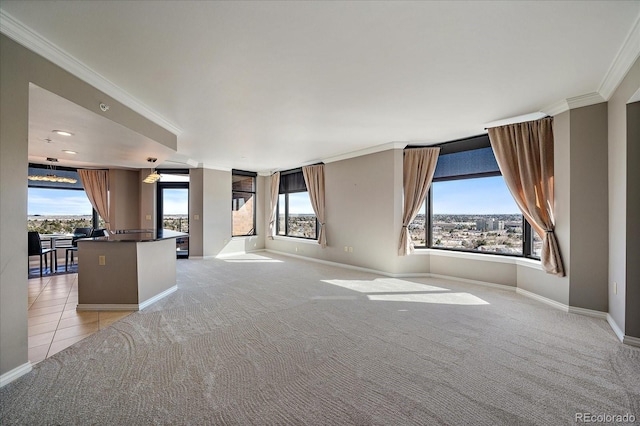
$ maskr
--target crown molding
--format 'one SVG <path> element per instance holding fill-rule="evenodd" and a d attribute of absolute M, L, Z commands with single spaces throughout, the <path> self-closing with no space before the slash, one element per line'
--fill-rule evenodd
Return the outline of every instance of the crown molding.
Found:
<path fill-rule="evenodd" d="M 640 15 L 635 22 L 626 39 L 615 58 L 603 80 L 598 90 L 603 99 L 608 101 L 611 97 L 628 72 L 635 62 L 640 56 Z"/>
<path fill-rule="evenodd" d="M 574 109 L 601 103 L 606 101 L 600 93 L 593 92 L 588 94 L 578 96 L 566 99 L 569 109 Z"/>
<path fill-rule="evenodd" d="M 46 59 L 125 105 L 158 125 L 178 136 L 184 131 L 141 102 L 125 90 L 115 84 L 68 53 L 16 19 L 4 11 L 0 9 L 0 32 L 30 50 Z"/>
<path fill-rule="evenodd" d="M 554 116 L 567 111 L 570 109 L 568 103 L 566 99 L 561 99 L 563 100 L 558 101 L 543 108 L 541 108 L 541 112 L 543 112 L 550 116 Z"/>
<path fill-rule="evenodd" d="M 565 99 L 559 101 L 553 104 L 546 106 L 540 110 L 550 116 L 554 116 L 569 110 L 592 105 L 604 102 L 607 100 L 599 93 L 593 92 L 587 94 Z"/>
<path fill-rule="evenodd" d="M 349 152 L 326 158 L 322 160 L 325 163 L 329 163 L 362 156 L 375 153 L 389 150 L 394 149 L 403 149 L 409 144 L 406 142 L 391 142 L 383 144 L 363 149 Z"/>
<path fill-rule="evenodd" d="M 499 120 L 483 124 L 485 129 L 513 124 L 520 123 L 542 119 L 548 115 L 546 112 L 539 111 L 531 113 Z"/>

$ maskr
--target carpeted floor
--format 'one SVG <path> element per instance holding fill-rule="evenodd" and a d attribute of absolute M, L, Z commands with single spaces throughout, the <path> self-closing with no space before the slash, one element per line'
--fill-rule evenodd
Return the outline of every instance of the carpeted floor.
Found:
<path fill-rule="evenodd" d="M 0 389 L 0 425 L 88 424 L 373 425 L 464 425 L 575 424 L 576 413 L 640 416 L 640 349 L 619 344 L 606 321 L 562 312 L 508 291 L 429 278 L 392 279 L 361 272 L 265 253 L 223 260 L 182 260 L 178 262 L 178 291 L 153 305 L 122 320 L 36 365 L 31 373 Z"/>

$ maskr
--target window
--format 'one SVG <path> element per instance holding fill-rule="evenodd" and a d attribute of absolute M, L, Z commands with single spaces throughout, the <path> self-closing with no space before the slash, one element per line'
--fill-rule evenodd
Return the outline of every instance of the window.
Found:
<path fill-rule="evenodd" d="M 29 231 L 36 231 L 42 234 L 51 234 L 55 233 L 70 234 L 75 228 L 86 227 L 97 228 L 98 217 L 85 193 L 76 170 L 71 168 L 56 167 L 55 170 L 46 166 L 34 164 L 29 164 L 28 175 L 32 177 L 39 176 L 55 175 L 61 177 L 76 179 L 76 183 L 62 182 L 54 182 L 43 180 L 28 180 L 28 212 L 27 227 Z"/>
<path fill-rule="evenodd" d="M 277 211 L 278 215 L 277 228 L 277 235 L 311 239 L 317 239 L 317 235 L 318 229 L 316 216 L 313 209 L 301 169 L 297 169 L 289 172 L 281 172 L 279 193 Z"/>
<path fill-rule="evenodd" d="M 442 144 L 434 177 L 428 196 L 420 212 L 409 226 L 410 233 L 416 247 L 425 247 L 441 249 L 533 257 L 539 257 L 541 241 L 521 214 L 501 175 L 487 135 Z"/>
<path fill-rule="evenodd" d="M 256 173 L 237 170 L 232 170 L 232 236 L 242 236 L 255 235 L 255 209 L 256 187 Z"/>

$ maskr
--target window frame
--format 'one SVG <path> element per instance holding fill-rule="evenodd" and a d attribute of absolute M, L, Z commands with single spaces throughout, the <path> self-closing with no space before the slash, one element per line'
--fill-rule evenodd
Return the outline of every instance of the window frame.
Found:
<path fill-rule="evenodd" d="M 279 187 L 278 200 L 276 208 L 276 236 L 278 237 L 293 238 L 312 241 L 318 239 L 319 231 L 319 223 L 314 211 L 315 219 L 315 237 L 305 237 L 289 234 L 289 194 L 305 193 L 309 192 L 305 182 L 305 190 L 295 190 L 282 192 Z M 284 220 L 285 230 L 284 234 L 280 234 L 281 229 L 280 224 L 280 214 L 281 210 L 280 201 L 280 195 L 284 195 L 285 205 Z M 298 173 L 302 174 L 302 168 L 297 168 L 290 170 L 280 172 L 281 180 L 283 175 L 284 176 L 291 174 Z"/>
<path fill-rule="evenodd" d="M 232 196 L 231 201 L 232 221 L 231 226 L 232 234 L 232 238 L 249 237 L 258 235 L 257 230 L 257 219 L 256 212 L 258 203 L 257 196 L 257 173 L 255 172 L 240 170 L 236 169 L 232 169 L 232 183 L 231 194 Z M 233 215 L 234 207 L 233 205 L 234 201 L 233 194 L 236 193 L 241 193 L 252 194 L 254 201 L 254 205 L 252 215 L 252 222 L 253 220 L 252 229 L 252 233 L 246 234 L 239 234 L 237 235 L 233 233 Z M 253 191 L 235 191 L 233 188 L 233 176 L 251 177 L 253 181 L 253 186 L 252 184 Z"/>
<path fill-rule="evenodd" d="M 522 250 L 522 254 L 504 253 L 493 252 L 445 247 L 433 247 L 433 183 L 448 181 L 474 179 L 489 177 L 502 176 L 501 171 L 494 171 L 450 176 L 437 178 L 434 177 L 431 184 L 424 203 L 425 209 L 424 213 L 425 221 L 425 246 L 415 246 L 416 249 L 426 249 L 478 254 L 485 255 L 492 255 L 509 257 L 526 258 L 540 260 L 540 258 L 533 255 L 533 229 L 524 216 L 522 214 L 522 227 L 523 231 Z M 490 147 L 491 147 L 487 134 L 436 144 L 431 147 L 441 147 L 440 156 L 444 155 Z M 420 148 L 422 147 L 414 146 L 405 149 Z"/>

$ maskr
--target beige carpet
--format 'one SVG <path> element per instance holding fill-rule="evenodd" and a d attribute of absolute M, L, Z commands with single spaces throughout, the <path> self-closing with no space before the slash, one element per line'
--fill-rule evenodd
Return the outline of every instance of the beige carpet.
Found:
<path fill-rule="evenodd" d="M 0 389 L 0 425 L 93 424 L 368 425 L 462 425 L 575 424 L 575 413 L 640 415 L 640 349 L 620 344 L 605 321 L 565 313 L 507 291 L 449 281 L 423 278 L 396 279 L 264 253 L 223 260 L 180 260 L 178 264 L 179 290 L 146 309 L 133 314 L 35 366 L 31 373 Z"/>

